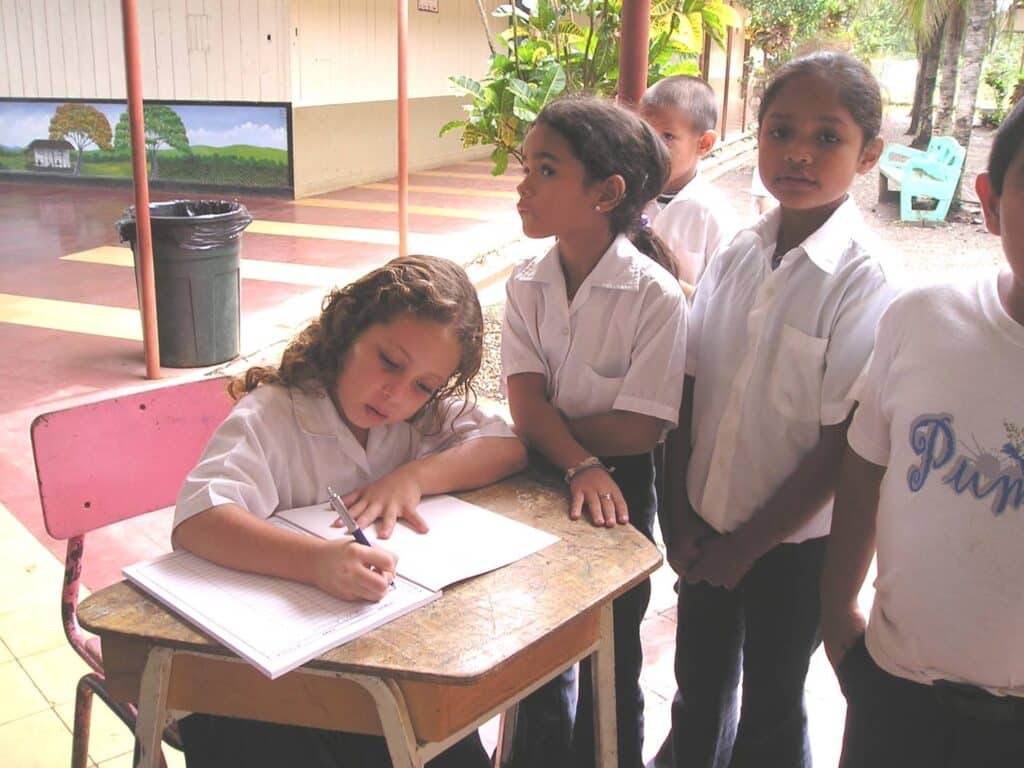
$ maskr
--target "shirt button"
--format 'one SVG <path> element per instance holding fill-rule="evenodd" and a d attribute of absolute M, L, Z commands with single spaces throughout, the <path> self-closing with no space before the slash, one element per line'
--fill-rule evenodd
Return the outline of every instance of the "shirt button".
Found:
<path fill-rule="evenodd" d="M 562 335 L 564 336 L 568 336 L 569 334 L 569 328 L 567 327 L 563 327 L 561 331 Z"/>

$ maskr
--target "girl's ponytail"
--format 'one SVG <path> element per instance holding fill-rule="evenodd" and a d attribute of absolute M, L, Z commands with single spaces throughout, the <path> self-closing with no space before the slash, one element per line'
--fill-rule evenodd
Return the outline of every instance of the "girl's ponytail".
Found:
<path fill-rule="evenodd" d="M 628 233 L 628 237 L 635 247 L 678 279 L 678 271 L 676 262 L 667 246 L 651 227 L 645 214 L 643 215 L 639 226 Z"/>

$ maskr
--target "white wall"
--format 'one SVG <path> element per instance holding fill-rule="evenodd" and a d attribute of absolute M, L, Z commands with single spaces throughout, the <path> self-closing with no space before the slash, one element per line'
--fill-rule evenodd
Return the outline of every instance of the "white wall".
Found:
<path fill-rule="evenodd" d="M 306 106 L 377 101 L 396 98 L 397 17 L 395 0 L 292 0 L 292 24 L 297 44 L 293 49 L 292 70 L 292 101 L 297 106 Z M 483 27 L 475 0 L 439 0 L 440 13 L 417 12 L 415 0 L 409 0 L 408 50 L 410 99 L 450 95 L 447 77 L 454 74 L 465 74 L 477 77 L 484 75 L 489 52 Z M 484 4 L 489 12 L 500 0 L 487 0 Z M 495 29 L 499 22 L 488 17 Z"/>
<path fill-rule="evenodd" d="M 140 47 L 144 98 L 158 100 L 289 101 L 290 92 L 289 0 L 138 0 Z M 121 0 L 0 0 L 0 96 L 51 98 L 125 98 Z"/>

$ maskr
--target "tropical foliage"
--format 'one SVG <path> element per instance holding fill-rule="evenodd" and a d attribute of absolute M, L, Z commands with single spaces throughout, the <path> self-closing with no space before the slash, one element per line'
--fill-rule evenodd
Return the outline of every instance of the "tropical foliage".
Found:
<path fill-rule="evenodd" d="M 492 51 L 487 75 L 479 81 L 463 75 L 449 77 L 454 89 L 472 99 L 465 107 L 468 117 L 445 124 L 439 133 L 462 129 L 462 146 L 492 145 L 493 174 L 499 175 L 506 170 L 510 157 L 521 161 L 520 148 L 528 128 L 545 104 L 562 94 L 575 92 L 614 96 L 618 86 L 622 0 L 537 0 L 529 10 L 523 10 L 522 3 L 501 5 L 492 14 L 508 24 L 494 42 L 488 41 Z M 678 73 L 698 74 L 697 62 L 705 32 L 721 44 L 728 26 L 739 26 L 740 20 L 735 10 L 720 0 L 652 0 L 651 8 L 648 82 Z"/>
<path fill-rule="evenodd" d="M 91 144 L 106 150 L 111 149 L 111 132 L 110 125 L 105 115 L 96 108 L 86 104 L 67 103 L 57 108 L 49 124 L 49 136 L 51 140 L 65 139 L 74 146 L 77 151 L 74 174 L 79 175 L 83 150 Z"/>

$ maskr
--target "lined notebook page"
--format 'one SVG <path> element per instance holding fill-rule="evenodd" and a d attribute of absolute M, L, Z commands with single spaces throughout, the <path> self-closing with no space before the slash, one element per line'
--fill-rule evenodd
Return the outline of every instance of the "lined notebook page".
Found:
<path fill-rule="evenodd" d="M 343 601 L 330 596 L 314 587 L 279 578 L 241 572 L 216 565 L 184 551 L 177 551 L 125 568 L 123 572 L 128 579 L 250 662 L 273 679 L 340 645 L 441 596 L 402 577 L 396 578 L 394 588 L 378 603 Z"/>

